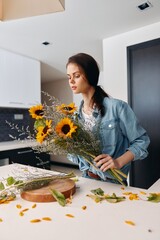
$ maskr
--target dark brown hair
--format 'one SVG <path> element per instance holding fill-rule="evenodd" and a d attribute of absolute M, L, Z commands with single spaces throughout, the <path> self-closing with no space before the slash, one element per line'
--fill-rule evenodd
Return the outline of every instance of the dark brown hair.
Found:
<path fill-rule="evenodd" d="M 67 68 L 68 64 L 73 63 L 79 66 L 83 70 L 87 80 L 88 80 L 89 84 L 95 88 L 95 91 L 93 96 L 92 97 L 93 103 L 96 104 L 96 105 L 101 112 L 102 117 L 104 115 L 104 111 L 103 100 L 105 97 L 109 97 L 109 96 L 101 87 L 97 85 L 98 83 L 100 70 L 99 69 L 98 63 L 96 61 L 93 57 L 85 53 L 78 53 L 78 54 L 71 56 L 68 60 L 68 61 L 66 65 Z"/>

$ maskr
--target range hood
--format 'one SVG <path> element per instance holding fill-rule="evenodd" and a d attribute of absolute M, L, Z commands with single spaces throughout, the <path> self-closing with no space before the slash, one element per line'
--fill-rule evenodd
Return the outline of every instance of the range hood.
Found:
<path fill-rule="evenodd" d="M 58 12 L 63 11 L 64 11 L 65 0 L 0 0 L 0 19 L 1 21 L 12 20 L 16 19 L 29 17 L 41 15 Z"/>

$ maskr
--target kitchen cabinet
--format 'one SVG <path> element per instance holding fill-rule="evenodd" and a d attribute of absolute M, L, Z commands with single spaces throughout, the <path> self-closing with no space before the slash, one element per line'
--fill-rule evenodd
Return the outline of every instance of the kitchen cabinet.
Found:
<path fill-rule="evenodd" d="M 20 55 L 1 49 L 0 50 L 0 103 L 0 107 L 21 108 L 28 108 L 32 106 L 41 102 L 41 91 L 40 66 L 40 62 L 36 60 Z"/>
<path fill-rule="evenodd" d="M 11 151 L 9 158 L 9 163 L 18 163 L 27 165 L 37 167 L 46 169 L 50 169 L 50 156 L 48 154 L 44 153 L 37 153 L 31 148 L 21 148 L 23 149 L 18 149 Z"/>
<path fill-rule="evenodd" d="M 50 169 L 50 155 L 45 153 L 36 153 L 32 148 L 28 147 L 24 148 L 14 149 L 13 150 L 1 151 L 0 154 L 0 161 L 4 162 L 4 159 L 8 159 L 8 163 L 10 164 L 15 163 L 23 164 L 35 167 L 47 169 Z M 0 165 L 2 165 L 1 163 Z"/>

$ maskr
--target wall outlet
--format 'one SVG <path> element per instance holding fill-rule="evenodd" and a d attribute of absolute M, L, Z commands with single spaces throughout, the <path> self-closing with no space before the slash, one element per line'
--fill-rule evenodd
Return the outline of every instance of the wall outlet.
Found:
<path fill-rule="evenodd" d="M 23 120 L 24 116 L 23 114 L 14 114 L 14 119 L 17 120 Z"/>

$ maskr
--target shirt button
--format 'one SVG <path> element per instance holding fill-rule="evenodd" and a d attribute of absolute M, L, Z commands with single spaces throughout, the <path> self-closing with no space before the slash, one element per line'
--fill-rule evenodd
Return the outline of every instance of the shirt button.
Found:
<path fill-rule="evenodd" d="M 111 128 L 112 126 L 112 124 L 109 124 L 108 127 Z"/>

